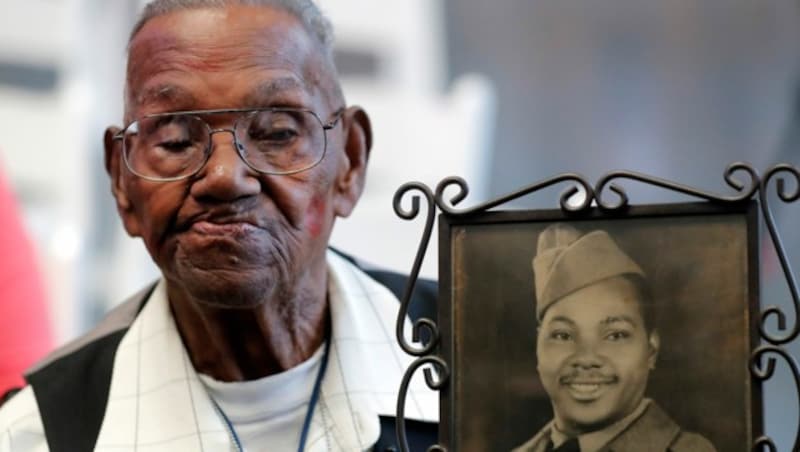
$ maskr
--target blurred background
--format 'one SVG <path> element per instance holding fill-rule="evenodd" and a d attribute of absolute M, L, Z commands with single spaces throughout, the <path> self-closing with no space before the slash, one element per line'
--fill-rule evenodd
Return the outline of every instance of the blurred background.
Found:
<path fill-rule="evenodd" d="M 761 170 L 778 161 L 798 164 L 800 61 L 800 6 L 795 0 L 673 0 L 669 1 L 461 0 L 319 0 L 337 28 L 337 61 L 349 102 L 363 105 L 374 120 L 375 141 L 366 195 L 352 217 L 338 224 L 333 241 L 337 246 L 366 260 L 407 272 L 411 266 L 423 225 L 398 219 L 392 209 L 391 197 L 402 183 L 418 179 L 432 186 L 449 174 L 465 177 L 472 191 L 463 204 L 470 206 L 563 171 L 581 172 L 592 181 L 611 169 L 637 170 L 713 191 L 726 191 L 721 174 L 729 162 L 745 159 Z M 101 133 L 108 124 L 121 125 L 126 36 L 145 0 L 0 0 L 0 167 L 13 188 L 44 277 L 54 341 L 61 344 L 86 330 L 109 308 L 158 275 L 140 243 L 125 236 L 114 210 L 102 161 Z M 768 242 L 764 240 L 762 303 L 789 306 L 786 286 Z M 797 426 L 797 407 L 782 403 L 780 410 L 767 412 L 768 432 L 779 439 L 779 450 L 788 450 Z M 775 208 L 790 255 L 800 256 L 797 206 Z M 682 201 L 688 198 L 630 185 L 633 203 Z M 769 382 L 766 396 L 796 399 L 794 385 L 788 375 Z M 517 202 L 515 207 L 556 208 L 557 189 Z M 436 276 L 436 243 L 430 245 L 423 274 Z M 15 259 L 1 250 L 0 259 Z"/>

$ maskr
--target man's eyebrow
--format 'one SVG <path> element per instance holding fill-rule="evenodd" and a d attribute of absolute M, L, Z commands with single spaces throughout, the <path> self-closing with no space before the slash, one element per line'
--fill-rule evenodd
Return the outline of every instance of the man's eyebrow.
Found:
<path fill-rule="evenodd" d="M 557 315 L 550 319 L 551 320 L 547 323 L 559 322 L 563 322 L 573 325 L 576 323 L 568 317 L 561 315 Z"/>
<path fill-rule="evenodd" d="M 300 80 L 292 77 L 283 77 L 274 79 L 259 85 L 245 97 L 245 103 L 249 106 L 257 106 L 263 102 L 273 98 L 282 93 L 289 92 L 305 91 L 306 87 Z"/>
<path fill-rule="evenodd" d="M 616 323 L 622 323 L 620 322 L 628 323 L 635 326 L 636 324 L 635 320 L 631 317 L 626 315 L 622 315 L 618 316 L 610 316 L 603 319 L 600 323 L 605 326 Z"/>
<path fill-rule="evenodd" d="M 137 105 L 158 104 L 183 105 L 191 105 L 196 99 L 191 93 L 175 85 L 169 84 L 161 84 L 152 86 L 146 88 L 136 96 L 136 101 Z"/>

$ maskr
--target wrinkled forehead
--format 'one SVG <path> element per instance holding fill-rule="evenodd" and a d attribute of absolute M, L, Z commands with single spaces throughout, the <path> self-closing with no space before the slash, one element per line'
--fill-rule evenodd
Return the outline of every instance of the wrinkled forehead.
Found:
<path fill-rule="evenodd" d="M 298 20 L 289 13 L 278 9 L 237 5 L 228 7 L 181 10 L 155 17 L 148 21 L 132 39 L 129 48 L 126 88 L 128 102 L 138 103 L 138 98 L 151 79 L 171 73 L 233 73 L 245 71 L 276 70 L 291 72 L 310 90 L 319 86 L 325 69 L 321 47 Z"/>

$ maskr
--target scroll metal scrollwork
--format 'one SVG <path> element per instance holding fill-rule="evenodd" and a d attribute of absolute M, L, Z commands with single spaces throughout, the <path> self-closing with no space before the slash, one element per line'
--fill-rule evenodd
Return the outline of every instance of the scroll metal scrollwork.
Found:
<path fill-rule="evenodd" d="M 422 357 L 415 360 L 408 368 L 402 380 L 399 392 L 397 405 L 396 430 L 399 446 L 402 452 L 409 452 L 409 449 L 405 427 L 405 405 L 408 388 L 412 377 L 418 368 L 426 364 L 431 364 L 439 375 L 435 378 L 432 370 L 428 368 L 424 369 L 424 374 L 426 383 L 432 390 L 440 390 L 445 385 L 449 378 L 449 367 L 443 359 L 437 356 L 432 355 Z M 447 449 L 440 445 L 433 445 L 426 450 L 429 452 L 447 452 Z"/>
<path fill-rule="evenodd" d="M 427 249 L 429 244 L 435 218 L 435 211 L 436 205 L 432 191 L 427 185 L 419 182 L 410 182 L 401 186 L 395 194 L 393 201 L 394 212 L 402 219 L 411 220 L 417 217 L 420 212 L 420 196 L 416 195 L 411 198 L 411 208 L 406 210 L 403 206 L 403 199 L 409 192 L 416 191 L 423 195 L 427 203 L 427 209 L 425 226 L 404 294 L 401 300 L 400 309 L 396 323 L 396 338 L 401 348 L 411 356 L 422 356 L 431 353 L 438 343 L 440 336 L 438 327 L 433 320 L 426 318 L 421 318 L 414 322 L 412 333 L 412 340 L 419 343 L 424 329 L 430 334 L 429 340 L 420 347 L 416 347 L 407 341 L 404 334 L 404 327 L 411 299 Z"/>
<path fill-rule="evenodd" d="M 780 347 L 772 345 L 762 345 L 755 350 L 751 356 L 750 367 L 752 375 L 761 382 L 771 378 L 775 370 L 776 362 L 776 358 L 772 356 L 766 356 L 768 354 L 776 354 L 784 359 L 788 365 L 795 382 L 795 386 L 796 390 L 800 391 L 800 373 L 797 362 L 794 359 L 786 350 Z M 771 452 L 777 452 L 777 448 L 772 439 L 765 435 L 763 435 L 756 439 L 751 450 L 754 451 L 761 451 L 764 446 Z M 792 451 L 800 450 L 800 429 L 797 430 Z M 760 365 L 764 356 L 767 360 L 763 369 Z M 800 406 L 800 392 L 795 392 L 798 399 L 797 406 Z"/>
<path fill-rule="evenodd" d="M 769 169 L 762 179 L 759 195 L 760 199 L 760 208 L 772 242 L 788 285 L 795 312 L 794 322 L 791 328 L 787 328 L 786 314 L 778 307 L 773 305 L 768 307 L 762 312 L 759 326 L 761 335 L 769 343 L 777 345 L 785 344 L 794 340 L 800 333 L 800 323 L 797 319 L 800 315 L 800 299 L 798 292 L 797 283 L 779 234 L 770 208 L 768 192 L 769 183 L 772 179 L 777 178 L 776 188 L 778 196 L 783 202 L 789 203 L 800 199 L 800 173 L 795 167 L 785 164 L 779 164 Z M 766 330 L 766 322 L 770 316 L 775 316 L 777 320 L 777 326 L 779 331 L 788 333 L 782 336 L 775 335 Z M 785 179 L 779 175 L 791 175 L 794 180 L 793 190 L 787 190 Z"/>
<path fill-rule="evenodd" d="M 405 403 L 411 378 L 418 368 L 425 364 L 431 364 L 438 375 L 435 379 L 430 369 L 424 369 L 426 385 L 434 390 L 440 390 L 446 383 L 449 378 L 450 370 L 446 362 L 440 357 L 432 354 L 440 339 L 440 333 L 436 322 L 428 318 L 417 319 L 413 325 L 412 342 L 421 342 L 423 329 L 429 333 L 429 339 L 419 348 L 407 342 L 404 333 L 404 326 L 412 296 L 431 237 L 436 213 L 436 205 L 433 193 L 428 186 L 419 182 L 411 182 L 403 185 L 396 192 L 393 201 L 393 205 L 396 215 L 406 220 L 412 220 L 420 214 L 420 194 L 427 203 L 426 218 L 422 236 L 412 268 L 401 302 L 396 325 L 396 338 L 401 348 L 410 355 L 419 357 L 409 366 L 402 380 L 398 395 L 396 425 L 397 440 L 402 452 L 410 452 L 405 427 Z M 407 209 L 403 207 L 403 200 L 407 194 L 415 191 L 419 193 L 411 197 L 411 208 Z M 441 445 L 435 445 L 428 448 L 428 452 L 448 452 Z"/>
<path fill-rule="evenodd" d="M 575 182 L 560 195 L 560 205 L 562 210 L 568 213 L 572 213 L 582 211 L 590 207 L 593 199 L 593 192 L 591 184 L 581 175 L 574 173 L 564 173 L 535 183 L 492 200 L 467 209 L 457 209 L 453 207 L 467 197 L 469 191 L 466 182 L 461 177 L 449 177 L 442 180 L 437 186 L 435 194 L 435 202 L 444 213 L 453 216 L 463 216 L 479 212 L 483 212 L 535 192 L 562 182 Z M 445 199 L 445 191 L 452 186 L 458 187 L 458 191 L 450 199 Z M 580 203 L 573 205 L 569 201 L 583 189 L 584 196 Z"/>
<path fill-rule="evenodd" d="M 608 211 L 620 210 L 628 207 L 629 199 L 624 188 L 614 181 L 621 179 L 634 180 L 710 201 L 720 203 L 737 203 L 749 200 L 758 191 L 760 180 L 758 172 L 750 165 L 742 162 L 734 162 L 727 167 L 724 174 L 724 181 L 738 192 L 732 195 L 721 195 L 716 193 L 700 190 L 693 187 L 664 179 L 632 171 L 614 171 L 603 176 L 595 185 L 594 192 L 597 205 L 602 209 Z M 611 203 L 603 195 L 607 186 L 610 191 L 615 193 L 619 199 L 617 203 Z M 736 173 L 743 173 L 748 174 L 749 180 L 744 182 L 736 178 Z"/>

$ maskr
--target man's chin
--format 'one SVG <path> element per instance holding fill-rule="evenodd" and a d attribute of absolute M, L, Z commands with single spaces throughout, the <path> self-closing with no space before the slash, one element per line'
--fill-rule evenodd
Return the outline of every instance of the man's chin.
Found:
<path fill-rule="evenodd" d="M 581 434 L 601 430 L 612 424 L 618 420 L 618 416 L 608 407 L 588 404 L 580 407 L 572 407 L 568 413 L 562 413 L 561 418 L 561 422 L 566 430 Z"/>
<path fill-rule="evenodd" d="M 200 297 L 194 296 L 191 298 L 199 305 L 208 308 L 238 310 L 248 310 L 256 308 L 264 304 L 266 300 L 247 296 L 240 296 L 238 293 L 233 295 L 229 292 L 222 294 L 209 293 L 207 292 Z"/>
<path fill-rule="evenodd" d="M 196 304 L 206 307 L 228 309 L 251 309 L 262 305 L 269 300 L 276 298 L 280 291 L 277 278 L 269 277 L 270 271 L 263 269 L 256 274 L 252 275 L 245 271 L 227 270 L 200 271 L 196 269 L 179 269 L 175 279 L 176 286 Z"/>

